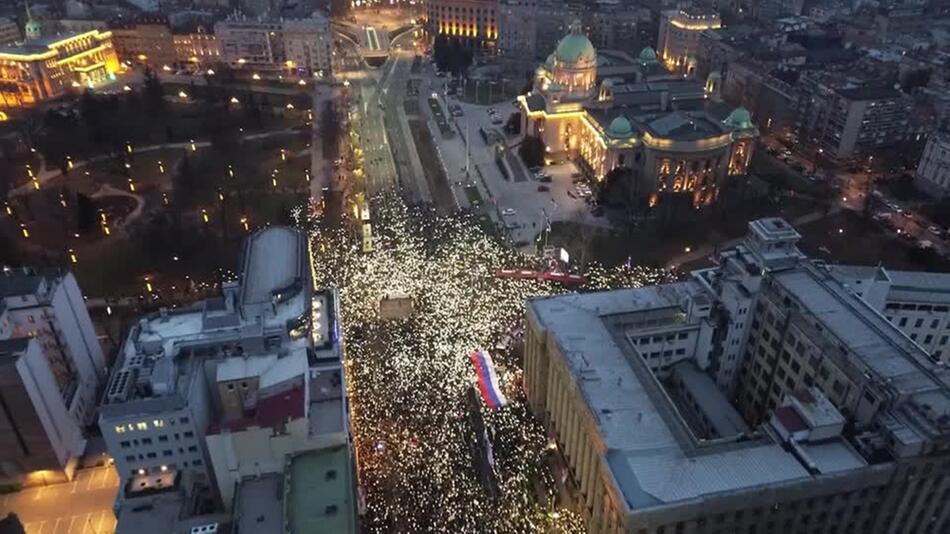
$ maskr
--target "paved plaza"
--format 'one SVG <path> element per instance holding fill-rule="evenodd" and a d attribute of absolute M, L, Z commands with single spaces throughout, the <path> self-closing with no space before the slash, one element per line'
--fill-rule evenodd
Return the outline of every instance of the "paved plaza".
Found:
<path fill-rule="evenodd" d="M 77 471 L 75 479 L 71 482 L 29 488 L 0 497 L 0 515 L 4 516 L 10 512 L 15 512 L 23 523 L 27 534 L 99 534 L 112 533 L 117 525 L 112 508 L 119 486 L 119 479 L 114 467 L 97 467 Z"/>

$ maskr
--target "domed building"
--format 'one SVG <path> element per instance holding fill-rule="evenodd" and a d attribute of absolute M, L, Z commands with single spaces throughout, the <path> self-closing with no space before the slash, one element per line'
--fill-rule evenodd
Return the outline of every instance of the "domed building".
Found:
<path fill-rule="evenodd" d="M 655 205 L 667 194 L 686 194 L 697 207 L 713 202 L 728 177 L 746 173 L 758 132 L 748 111 L 741 107 L 733 110 L 722 105 L 718 98 L 721 76 L 712 76 L 704 83 L 667 72 L 653 49 L 648 47 L 622 65 L 614 57 L 600 58 L 600 73 L 597 52 L 576 21 L 545 62 L 537 69 L 532 92 L 520 97 L 523 135 L 539 137 L 543 142 L 550 161 L 572 160 L 591 181 L 601 181 L 614 169 L 624 169 L 624 175 L 639 182 L 626 189 L 644 198 L 632 199 Z"/>

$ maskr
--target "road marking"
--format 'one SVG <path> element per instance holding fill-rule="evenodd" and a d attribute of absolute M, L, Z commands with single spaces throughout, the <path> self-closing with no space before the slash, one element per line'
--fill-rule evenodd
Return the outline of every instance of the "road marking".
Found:
<path fill-rule="evenodd" d="M 84 518 L 82 521 L 82 528 L 81 533 L 86 534 L 85 533 L 88 527 L 91 531 L 95 529 L 92 529 L 90 521 L 91 513 L 86 513 L 85 515 L 84 513 Z M 95 534 L 95 532 L 92 533 Z"/>
<path fill-rule="evenodd" d="M 72 487 L 70 492 L 71 494 L 75 494 L 78 487 L 78 476 L 76 481 L 75 479 L 71 484 Z"/>
<path fill-rule="evenodd" d="M 33 500 L 39 500 L 42 496 L 43 491 L 44 487 L 39 487 L 37 491 L 35 496 L 34 496 Z"/>
<path fill-rule="evenodd" d="M 96 473 L 91 473 L 87 481 L 86 487 L 86 491 L 92 490 L 91 489 L 91 485 L 94 478 L 94 474 Z"/>
<path fill-rule="evenodd" d="M 74 523 L 77 516 L 73 515 L 75 516 L 71 516 L 68 529 L 67 530 L 67 534 L 70 534 L 72 531 L 73 523 Z"/>
<path fill-rule="evenodd" d="M 44 520 L 42 521 L 40 521 L 39 526 L 36 531 L 36 534 L 42 534 L 43 528 L 45 525 L 46 521 Z"/>
<path fill-rule="evenodd" d="M 96 532 L 103 532 L 102 529 L 102 523 L 105 512 L 106 511 L 101 511 L 99 515 L 99 518 L 96 529 Z"/>
<path fill-rule="evenodd" d="M 52 533 L 55 534 L 62 519 L 61 517 L 57 517 L 52 530 Z"/>

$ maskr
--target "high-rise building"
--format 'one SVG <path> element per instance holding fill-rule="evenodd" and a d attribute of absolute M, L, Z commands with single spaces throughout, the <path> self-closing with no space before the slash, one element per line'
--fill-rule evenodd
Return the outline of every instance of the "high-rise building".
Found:
<path fill-rule="evenodd" d="M 717 12 L 698 6 L 682 7 L 677 10 L 668 10 L 661 13 L 657 45 L 657 52 L 660 59 L 669 70 L 689 74 L 696 70 L 700 35 L 707 30 L 719 28 L 721 24 L 720 16 Z"/>
<path fill-rule="evenodd" d="M 687 281 L 650 287 L 534 299 L 527 306 L 524 386 L 530 406 L 547 427 L 573 507 L 587 518 L 589 532 L 680 533 L 719 532 L 942 532 L 950 528 L 950 512 L 942 504 L 950 483 L 944 475 L 950 464 L 950 371 L 901 330 L 829 266 L 809 260 L 795 245 L 801 236 L 781 218 L 752 221 L 746 241 L 720 254 L 718 266 L 693 272 Z M 897 286 L 890 287 L 895 301 L 906 298 Z"/>
<path fill-rule="evenodd" d="M 331 37 L 328 19 L 315 12 L 311 17 L 303 19 L 259 20 L 235 15 L 215 24 L 214 30 L 222 60 L 233 68 L 263 75 L 276 75 L 282 73 L 289 75 L 310 76 L 331 73 Z"/>
<path fill-rule="evenodd" d="M 2 311 L 0 322 L 0 350 L 3 354 L 0 393 L 0 426 L 4 437 L 0 446 L 0 472 L 5 476 L 43 476 L 45 481 L 71 477 L 86 444 L 83 428 L 93 419 L 100 385 L 105 377 L 105 364 L 102 350 L 73 274 L 56 272 L 37 273 L 29 270 L 16 270 L 0 275 L 0 292 Z"/>

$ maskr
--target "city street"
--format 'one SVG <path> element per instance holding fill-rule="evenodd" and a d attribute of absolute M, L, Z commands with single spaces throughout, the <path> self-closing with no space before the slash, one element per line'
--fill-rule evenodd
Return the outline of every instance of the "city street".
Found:
<path fill-rule="evenodd" d="M 119 478 L 113 466 L 77 470 L 75 479 L 71 482 L 29 488 L 0 497 L 0 516 L 14 511 L 23 523 L 27 534 L 102 534 L 114 532 L 116 521 L 112 508 L 119 486 Z"/>

